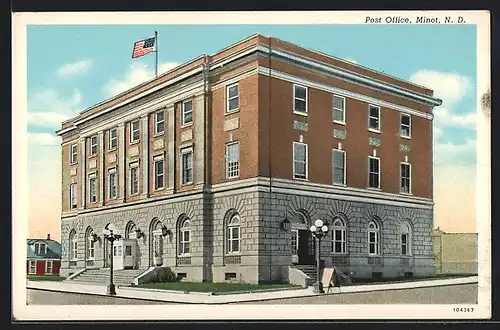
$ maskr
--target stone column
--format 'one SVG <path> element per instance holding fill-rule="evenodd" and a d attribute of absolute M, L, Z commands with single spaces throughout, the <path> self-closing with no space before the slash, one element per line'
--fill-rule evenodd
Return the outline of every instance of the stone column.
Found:
<path fill-rule="evenodd" d="M 142 192 L 142 197 L 145 198 L 149 196 L 149 165 L 150 167 L 149 160 L 149 131 L 148 118 L 149 114 L 141 116 L 142 130 L 141 128 L 142 138 L 141 136 L 142 152 L 141 163 L 142 169 L 142 183 L 143 187 Z"/>
<path fill-rule="evenodd" d="M 125 124 L 121 122 L 118 126 L 118 175 L 119 185 L 118 183 L 119 188 L 117 194 L 118 199 L 124 202 L 126 194 L 125 174 L 126 164 L 125 149 L 126 151 L 125 144 Z"/>
<path fill-rule="evenodd" d="M 175 106 L 170 104 L 167 108 L 167 117 L 168 121 L 167 136 L 168 134 L 167 141 L 167 151 L 168 171 L 167 169 L 168 175 L 168 190 L 171 191 L 174 189 L 175 158 L 178 156 L 175 150 L 174 138 L 175 134 L 175 114 L 174 116 Z"/>
<path fill-rule="evenodd" d="M 81 158 L 80 160 L 81 168 L 81 209 L 85 209 L 86 205 L 86 152 L 86 139 L 85 137 L 80 140 Z"/>
<path fill-rule="evenodd" d="M 104 204 L 105 197 L 104 192 L 104 184 L 106 177 L 104 171 L 104 135 L 103 131 L 98 132 L 99 138 L 99 147 L 98 145 L 99 151 L 99 177 L 98 175 L 99 181 L 99 206 L 103 206 Z"/>
<path fill-rule="evenodd" d="M 204 166 L 205 160 L 204 150 L 205 144 L 205 135 L 204 131 L 205 125 L 205 109 L 204 94 L 196 95 L 195 108 L 194 106 L 195 113 L 194 117 L 195 119 L 193 136 L 193 140 L 195 145 L 194 154 L 194 176 L 193 181 L 196 186 L 202 186 L 204 182 L 205 170 Z"/>

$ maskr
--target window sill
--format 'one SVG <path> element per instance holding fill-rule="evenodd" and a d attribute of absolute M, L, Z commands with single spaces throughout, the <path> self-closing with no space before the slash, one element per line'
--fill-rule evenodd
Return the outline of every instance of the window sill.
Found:
<path fill-rule="evenodd" d="M 241 255 L 241 252 L 237 251 L 239 252 L 229 252 L 224 255 L 226 256 L 230 256 Z"/>
<path fill-rule="evenodd" d="M 108 149 L 108 152 L 113 152 L 117 150 L 117 149 L 116 145 L 115 147 L 111 148 Z"/>
<path fill-rule="evenodd" d="M 232 177 L 226 176 L 227 181 L 228 180 L 232 180 L 237 179 L 239 178 L 239 174 L 238 176 L 234 176 Z"/>
<path fill-rule="evenodd" d="M 368 131 L 374 133 L 381 134 L 381 131 L 376 129 L 369 128 Z"/>
<path fill-rule="evenodd" d="M 164 132 L 165 131 L 161 132 L 154 133 L 153 138 L 160 137 L 158 136 L 163 136 L 164 134 Z"/>
<path fill-rule="evenodd" d="M 346 122 L 344 121 L 335 121 L 334 119 L 333 123 L 336 124 L 346 126 Z"/>
<path fill-rule="evenodd" d="M 408 196 L 412 196 L 414 195 L 410 192 L 411 193 L 401 192 L 398 194 Z"/>
<path fill-rule="evenodd" d="M 139 140 L 135 140 L 137 141 L 132 141 L 128 144 L 130 145 L 134 145 L 139 143 L 141 141 Z"/>
<path fill-rule="evenodd" d="M 70 162 L 69 166 L 70 164 L 70 166 L 74 166 L 78 164 L 78 162 Z"/>
<path fill-rule="evenodd" d="M 400 138 L 407 139 L 407 140 L 411 140 L 411 136 L 408 136 L 400 135 Z"/>
<path fill-rule="evenodd" d="M 299 178 L 293 177 L 293 181 L 294 180 L 300 181 L 309 182 L 309 179 L 307 178 Z"/>
<path fill-rule="evenodd" d="M 381 191 L 381 188 L 369 187 L 365 188 L 368 190 L 378 191 Z"/>
<path fill-rule="evenodd" d="M 239 113 L 240 111 L 240 109 L 238 108 L 230 111 L 226 111 L 225 113 L 225 117 L 227 115 L 236 114 L 234 113 Z"/>
<path fill-rule="evenodd" d="M 88 157 L 89 159 L 94 158 L 98 157 L 97 156 L 97 152 L 96 154 L 89 155 Z"/>
<path fill-rule="evenodd" d="M 336 187 L 344 187 L 344 188 L 348 186 L 344 183 L 345 184 L 339 183 L 333 183 L 332 185 Z"/>
<path fill-rule="evenodd" d="M 184 254 L 180 254 L 176 257 L 180 258 L 187 257 L 191 257 L 191 253 L 186 253 Z"/>
<path fill-rule="evenodd" d="M 129 197 L 135 197 L 140 195 L 138 191 L 137 193 L 131 194 L 129 194 Z"/>
<path fill-rule="evenodd" d="M 180 129 L 181 127 L 181 129 L 193 126 L 193 121 L 189 122 L 191 123 L 183 124 L 182 123 Z"/>
<path fill-rule="evenodd" d="M 165 190 L 165 187 L 160 187 L 162 188 L 156 188 L 152 191 L 156 192 L 160 192 Z"/>
<path fill-rule="evenodd" d="M 307 111 L 305 112 L 298 111 L 294 110 L 293 113 L 293 114 L 302 116 L 307 117 L 308 115 Z"/>
<path fill-rule="evenodd" d="M 181 185 L 180 183 L 181 187 L 192 186 L 193 184 L 193 182 L 189 182 L 185 183 L 181 183 Z"/>
<path fill-rule="evenodd" d="M 329 253 L 333 256 L 348 256 L 348 253 L 346 252 L 341 253 L 335 252 L 331 252 Z"/>

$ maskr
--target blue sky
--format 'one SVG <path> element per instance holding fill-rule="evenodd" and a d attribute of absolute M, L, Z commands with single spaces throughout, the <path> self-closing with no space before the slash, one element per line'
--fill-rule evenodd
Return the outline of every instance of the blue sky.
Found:
<path fill-rule="evenodd" d="M 159 61 L 161 69 L 165 70 L 203 54 L 212 54 L 257 32 L 335 56 L 353 61 L 359 64 L 400 78 L 418 83 L 435 90 L 435 96 L 443 99 L 443 105 L 435 109 L 435 168 L 450 173 L 455 169 L 458 177 L 466 177 L 472 187 L 475 173 L 476 105 L 476 25 L 217 25 L 40 25 L 27 27 L 27 69 L 29 161 L 30 185 L 35 188 L 39 170 L 60 166 L 59 146 L 60 140 L 53 134 L 60 126 L 60 121 L 74 115 L 79 111 L 100 102 L 116 93 L 152 77 L 154 71 L 155 55 L 151 54 L 138 59 L 131 59 L 132 46 L 135 41 L 153 36 L 156 29 L 159 37 Z M 51 184 L 60 200 L 60 173 Z M 442 201 L 443 214 L 452 205 Z M 435 187 L 436 194 L 443 188 Z"/>

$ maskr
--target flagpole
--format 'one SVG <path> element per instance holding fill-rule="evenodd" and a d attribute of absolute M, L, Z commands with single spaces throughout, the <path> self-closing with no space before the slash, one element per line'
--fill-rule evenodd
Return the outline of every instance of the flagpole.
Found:
<path fill-rule="evenodd" d="M 159 32 L 155 31 L 155 45 L 156 49 L 155 52 L 156 58 L 155 73 L 155 77 L 158 77 L 158 40 L 157 35 L 158 37 L 158 33 Z"/>

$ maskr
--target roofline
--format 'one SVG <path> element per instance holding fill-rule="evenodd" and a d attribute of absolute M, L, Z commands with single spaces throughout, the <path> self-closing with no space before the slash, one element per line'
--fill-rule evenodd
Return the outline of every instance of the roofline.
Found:
<path fill-rule="evenodd" d="M 317 54 L 347 63 L 353 65 L 374 73 L 386 76 L 392 78 L 401 82 L 407 83 L 417 87 L 423 88 L 431 91 L 434 92 L 434 90 L 433 90 L 428 87 L 422 85 L 416 84 L 407 80 L 376 70 L 362 65 L 357 63 L 352 62 L 339 57 L 338 57 L 309 48 L 283 40 L 278 38 L 272 37 L 272 39 L 275 39 L 288 44 L 302 48 Z"/>

